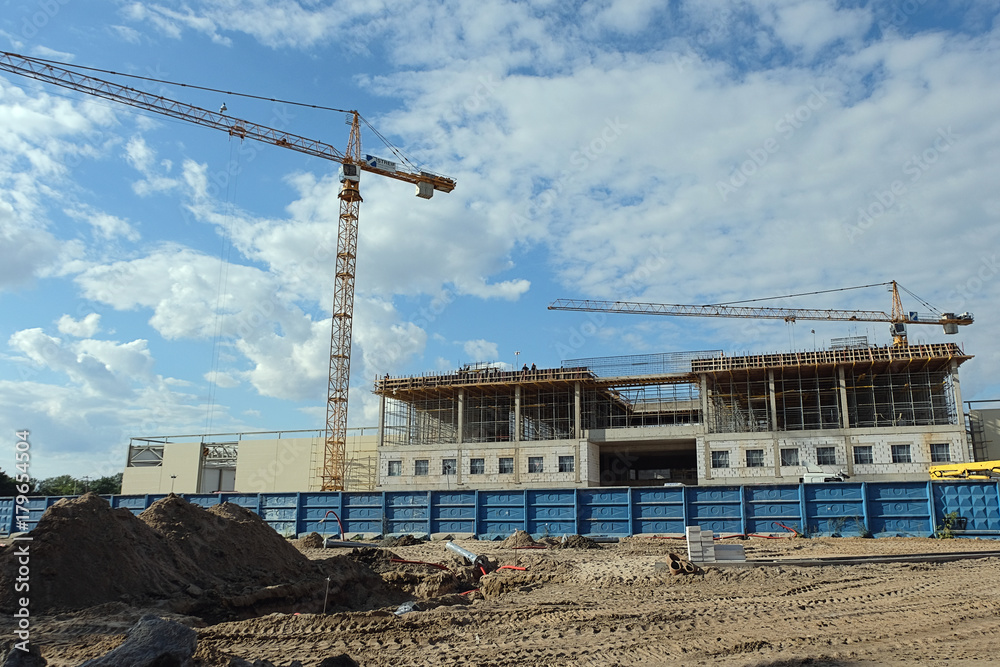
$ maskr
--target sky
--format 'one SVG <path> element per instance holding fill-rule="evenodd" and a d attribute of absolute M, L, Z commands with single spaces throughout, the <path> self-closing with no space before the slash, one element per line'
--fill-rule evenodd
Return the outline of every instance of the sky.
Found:
<path fill-rule="evenodd" d="M 365 173 L 361 188 L 349 427 L 376 425 L 375 377 L 449 371 L 471 361 L 549 367 L 577 358 L 701 350 L 739 354 L 824 348 L 837 337 L 866 336 L 873 345 L 890 343 L 887 323 L 761 321 L 548 311 L 558 297 L 710 305 L 895 281 L 942 312 L 974 312 L 977 322 L 948 337 L 936 326 L 910 326 L 910 342 L 956 342 L 975 358 L 961 367 L 964 400 L 999 399 L 1000 193 L 1000 8 L 984 0 L 879 2 L 811 0 L 650 0 L 538 1 L 222 0 L 35 0 L 1 2 L 0 43 L 4 51 L 149 78 L 103 78 L 191 104 L 346 148 L 349 128 L 338 109 L 354 109 L 417 165 L 457 180 L 455 191 L 420 200 L 406 183 Z M 32 476 L 102 476 L 122 470 L 130 437 L 323 428 L 325 412 L 338 206 L 337 163 L 269 146 L 0 71 L 0 433 L 30 430 Z M 773 300 L 761 306 L 890 310 L 885 286 Z M 377 135 L 365 131 L 362 152 L 393 158 Z M 166 81 L 256 96 L 260 99 L 173 85 Z M 928 310 L 906 292 L 904 310 Z M 13 469 L 12 446 L 0 468 Z"/>

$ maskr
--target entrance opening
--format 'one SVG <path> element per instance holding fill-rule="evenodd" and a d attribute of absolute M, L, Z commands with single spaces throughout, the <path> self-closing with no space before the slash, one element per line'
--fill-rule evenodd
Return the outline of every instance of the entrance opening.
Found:
<path fill-rule="evenodd" d="M 601 486 L 662 486 L 666 484 L 680 484 L 697 485 L 697 466 L 695 444 L 692 440 L 690 443 L 675 443 L 652 445 L 648 443 L 602 447 L 600 456 Z"/>

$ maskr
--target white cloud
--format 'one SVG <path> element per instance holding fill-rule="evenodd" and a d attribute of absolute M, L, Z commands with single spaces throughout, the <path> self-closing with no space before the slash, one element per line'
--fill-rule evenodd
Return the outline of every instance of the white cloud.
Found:
<path fill-rule="evenodd" d="M 239 386 L 240 381 L 230 373 L 215 371 L 211 371 L 203 374 L 204 379 L 213 385 L 223 388 L 233 388 Z"/>
<path fill-rule="evenodd" d="M 35 364 L 44 368 L 64 374 L 87 395 L 113 399 L 132 398 L 135 394 L 135 383 L 146 383 L 153 379 L 151 372 L 153 363 L 148 351 L 146 341 L 140 340 L 122 344 L 114 342 L 87 339 L 70 343 L 46 334 L 39 328 L 16 331 L 9 339 L 9 346 Z"/>
<path fill-rule="evenodd" d="M 56 324 L 60 333 L 80 338 L 91 338 L 100 331 L 100 314 L 96 313 L 90 313 L 78 321 L 67 314 L 62 315 Z"/>
<path fill-rule="evenodd" d="M 837 2 L 809 0 L 784 0 L 780 2 L 765 0 L 757 3 L 763 23 L 774 29 L 776 35 L 785 45 L 802 52 L 806 59 L 810 60 L 824 48 L 838 41 L 846 41 L 853 50 L 863 44 L 863 38 L 873 21 L 871 11 L 865 8 L 850 9 L 837 6 Z"/>
<path fill-rule="evenodd" d="M 141 44 L 141 33 L 138 31 L 130 27 L 121 25 L 112 25 L 108 27 L 110 31 L 123 41 L 130 44 Z"/>
<path fill-rule="evenodd" d="M 326 376 L 329 345 L 329 317 L 315 323 L 295 302 L 298 297 L 287 291 L 270 275 L 256 268 L 228 263 L 184 248 L 164 247 L 143 258 L 90 267 L 75 278 L 86 298 L 123 310 L 139 308 L 152 312 L 149 323 L 164 338 L 214 340 L 239 352 L 231 367 L 220 369 L 219 379 L 225 376 L 247 379 L 261 395 L 296 400 L 321 396 Z"/>
<path fill-rule="evenodd" d="M 31 49 L 31 54 L 34 56 L 45 59 L 61 61 L 62 62 L 72 62 L 74 59 L 74 54 L 67 52 L 58 51 L 42 45 L 34 45 Z"/>
<path fill-rule="evenodd" d="M 499 357 L 497 344 L 484 339 L 468 340 L 463 343 L 463 350 L 465 354 L 470 361 L 494 361 Z"/>
<path fill-rule="evenodd" d="M 89 207 L 82 206 L 80 207 L 63 211 L 71 218 L 85 222 L 93 228 L 98 237 L 109 240 L 121 237 L 129 241 L 139 241 L 140 235 L 129 222 L 107 213 L 95 210 Z"/>
<path fill-rule="evenodd" d="M 172 161 L 166 160 L 156 161 L 156 152 L 150 147 L 142 136 L 136 135 L 129 140 L 125 147 L 125 158 L 131 166 L 142 174 L 143 178 L 132 183 L 133 191 L 140 196 L 145 196 L 156 193 L 163 193 L 180 187 L 183 181 L 167 176 L 172 167 Z M 162 169 L 164 173 L 157 173 L 157 168 Z"/>

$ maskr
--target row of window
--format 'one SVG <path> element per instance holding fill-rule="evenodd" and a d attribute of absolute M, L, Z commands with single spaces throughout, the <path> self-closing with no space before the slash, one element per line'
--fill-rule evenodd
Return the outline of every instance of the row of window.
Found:
<path fill-rule="evenodd" d="M 910 444 L 890 445 L 891 463 L 909 463 L 913 462 Z M 951 461 L 949 443 L 930 444 L 931 463 L 946 463 Z M 816 447 L 816 465 L 837 465 L 836 454 L 836 447 Z M 870 464 L 874 462 L 873 446 L 853 446 L 853 456 L 854 464 Z M 780 453 L 780 466 L 801 466 L 799 448 L 781 448 Z M 765 467 L 764 449 L 750 449 L 745 452 L 745 467 L 750 468 Z M 711 468 L 722 469 L 730 467 L 730 452 L 725 450 L 711 451 Z"/>
<path fill-rule="evenodd" d="M 565 473 L 575 473 L 575 456 L 569 456 L 558 456 L 558 472 Z M 528 456 L 528 474 L 544 473 L 544 456 Z M 514 457 L 498 457 L 498 474 L 514 474 Z M 485 458 L 470 458 L 468 474 L 473 475 L 485 474 Z M 413 476 L 429 476 L 429 459 L 416 459 L 414 463 Z M 457 458 L 444 458 L 442 462 L 442 475 L 457 475 Z M 387 476 L 402 476 L 402 460 L 389 460 Z"/>

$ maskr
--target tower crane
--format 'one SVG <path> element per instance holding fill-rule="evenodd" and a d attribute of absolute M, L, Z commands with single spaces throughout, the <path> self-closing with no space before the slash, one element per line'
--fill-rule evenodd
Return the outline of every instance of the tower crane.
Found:
<path fill-rule="evenodd" d="M 557 310 L 709 317 L 772 319 L 781 319 L 787 322 L 799 320 L 883 322 L 889 323 L 894 345 L 907 345 L 906 324 L 937 324 L 943 326 L 944 334 L 957 334 L 958 326 L 971 324 L 974 320 L 972 313 L 941 313 L 927 314 L 910 311 L 904 312 L 899 292 L 900 287 L 896 281 L 878 284 L 891 286 L 892 298 L 891 315 L 882 311 L 785 308 L 742 306 L 728 304 L 700 305 L 663 304 L 639 302 L 560 299 L 547 306 L 549 310 Z M 877 285 L 866 285 L 861 287 L 871 287 Z M 859 289 L 855 287 L 843 289 Z"/>
<path fill-rule="evenodd" d="M 418 198 L 431 199 L 434 191 L 451 192 L 457 184 L 453 179 L 404 164 L 362 154 L 360 125 L 364 120 L 357 111 L 347 111 L 351 127 L 346 151 L 341 152 L 331 145 L 227 115 L 225 105 L 215 112 L 86 75 L 53 62 L 0 51 L 0 70 L 5 71 L 147 111 L 223 131 L 241 140 L 250 139 L 340 163 L 340 204 L 333 304 L 324 452 L 321 486 L 324 491 L 344 489 L 346 465 L 346 440 L 359 206 L 362 201 L 359 188 L 360 175 L 362 171 L 414 184 Z"/>

